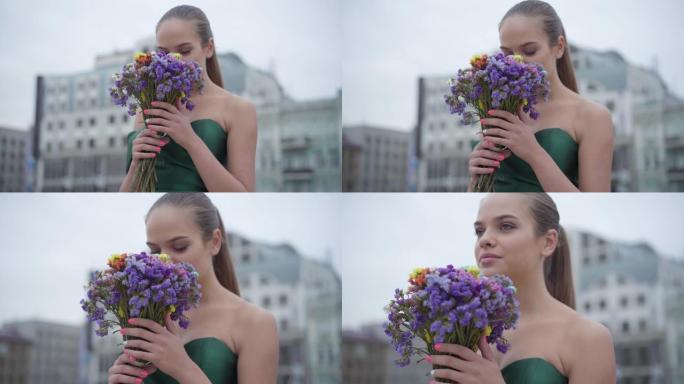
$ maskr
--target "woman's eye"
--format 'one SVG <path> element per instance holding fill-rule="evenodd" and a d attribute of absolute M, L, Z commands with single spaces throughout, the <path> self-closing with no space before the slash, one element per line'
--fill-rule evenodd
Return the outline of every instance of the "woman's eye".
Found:
<path fill-rule="evenodd" d="M 480 237 L 484 232 L 484 230 L 477 228 L 479 229 L 475 229 L 475 233 L 477 237 Z"/>
<path fill-rule="evenodd" d="M 531 51 L 533 52 L 524 52 L 524 55 L 528 56 L 532 56 L 537 53 L 536 52 L 536 51 Z"/>
<path fill-rule="evenodd" d="M 187 246 L 183 246 L 185 247 L 174 247 L 174 251 L 178 252 L 182 252 L 186 250 L 187 248 Z"/>
<path fill-rule="evenodd" d="M 509 223 L 504 223 L 502 224 L 501 225 L 501 229 L 505 231 L 510 231 L 508 230 L 514 229 L 514 225 Z"/>

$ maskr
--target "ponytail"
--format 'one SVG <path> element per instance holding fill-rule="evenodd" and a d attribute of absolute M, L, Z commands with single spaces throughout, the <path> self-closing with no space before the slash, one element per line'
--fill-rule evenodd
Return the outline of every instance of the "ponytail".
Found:
<path fill-rule="evenodd" d="M 575 300 L 574 285 L 573 285 L 570 250 L 565 231 L 562 226 L 559 225 L 557 246 L 552 255 L 546 258 L 544 262 L 544 276 L 547 288 L 552 296 L 572 309 L 576 309 Z"/>
<path fill-rule="evenodd" d="M 239 297 L 240 293 L 238 282 L 233 264 L 230 256 L 226 233 L 221 217 L 217 212 L 219 224 L 219 229 L 221 233 L 221 246 L 219 252 L 213 256 L 213 267 L 216 276 L 221 285 Z"/>

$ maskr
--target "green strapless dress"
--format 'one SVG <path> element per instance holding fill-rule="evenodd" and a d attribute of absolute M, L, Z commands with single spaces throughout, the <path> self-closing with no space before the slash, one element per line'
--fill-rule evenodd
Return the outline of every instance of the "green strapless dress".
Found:
<path fill-rule="evenodd" d="M 157 177 L 156 192 L 208 192 L 188 152 L 172 139 L 168 144 L 164 146 L 157 157 L 155 168 Z M 202 119 L 191 122 L 192 128 L 207 146 L 221 164 L 227 164 L 227 135 L 223 128 L 215 121 L 210 119 Z M 126 170 L 127 173 L 132 160 L 132 142 L 143 129 L 139 129 L 128 134 L 128 144 Z"/>
<path fill-rule="evenodd" d="M 579 173 L 578 158 L 578 154 L 579 146 L 569 134 L 560 128 L 546 128 L 535 133 L 535 137 L 542 147 L 547 151 L 554 161 L 574 185 L 578 186 Z M 499 169 L 494 172 L 494 181 L 493 190 L 496 192 L 543 192 L 543 189 L 531 167 L 524 161 L 513 154 L 501 162 Z"/>
<path fill-rule="evenodd" d="M 213 337 L 206 337 L 193 340 L 185 344 L 185 349 L 190 358 L 195 362 L 213 384 L 237 384 L 237 366 L 238 356 L 222 341 Z M 178 384 L 178 381 L 158 370 L 143 381 L 144 384 Z"/>
<path fill-rule="evenodd" d="M 541 358 L 524 358 L 526 359 L 517 360 L 503 368 L 501 372 L 507 384 L 568 384 L 568 379 L 559 372 L 552 364 Z"/>

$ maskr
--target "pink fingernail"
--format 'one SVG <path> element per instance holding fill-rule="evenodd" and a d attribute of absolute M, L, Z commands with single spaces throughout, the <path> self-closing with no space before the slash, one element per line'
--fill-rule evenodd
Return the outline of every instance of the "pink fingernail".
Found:
<path fill-rule="evenodd" d="M 156 147 L 156 149 L 158 152 L 161 151 L 161 147 L 159 146 L 160 147 Z"/>
<path fill-rule="evenodd" d="M 126 331 L 125 329 L 121 329 L 120 332 L 122 335 L 125 335 Z"/>
<path fill-rule="evenodd" d="M 498 161 L 496 161 L 495 164 L 498 168 L 500 166 L 500 162 Z"/>
<path fill-rule="evenodd" d="M 499 161 L 505 160 L 503 159 L 505 158 L 504 154 L 499 154 L 498 159 L 499 157 Z"/>
<path fill-rule="evenodd" d="M 146 378 L 148 376 L 148 372 L 143 370 L 140 375 L 142 378 Z"/>
<path fill-rule="evenodd" d="M 130 324 L 134 324 L 135 322 L 133 318 L 129 318 L 131 319 L 128 319 L 128 321 Z"/>
<path fill-rule="evenodd" d="M 136 378 L 135 383 L 136 384 L 140 384 L 142 383 L 142 379 L 140 378 Z"/>
<path fill-rule="evenodd" d="M 428 363 L 432 363 L 433 359 L 432 356 L 428 355 L 428 357 L 427 355 L 425 359 Z"/>
<path fill-rule="evenodd" d="M 442 345 L 443 344 L 439 343 L 434 345 L 434 349 L 438 351 L 442 348 Z"/>

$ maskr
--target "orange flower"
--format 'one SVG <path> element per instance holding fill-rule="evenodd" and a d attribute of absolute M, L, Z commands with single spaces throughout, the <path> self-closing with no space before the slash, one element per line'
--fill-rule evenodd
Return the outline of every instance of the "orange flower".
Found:
<path fill-rule="evenodd" d="M 411 284 L 421 288 L 425 286 L 426 282 L 426 275 L 431 272 L 429 268 L 417 268 L 410 274 L 409 283 Z"/>
<path fill-rule="evenodd" d="M 139 52 L 135 54 L 135 61 L 137 64 L 144 65 L 148 65 L 151 63 L 152 57 L 150 53 L 147 53 Z"/>
<path fill-rule="evenodd" d="M 471 58 L 470 63 L 473 68 L 480 70 L 485 68 L 487 64 L 488 58 L 486 54 L 481 54 L 483 55 L 475 55 Z"/>
<path fill-rule="evenodd" d="M 123 254 L 113 254 L 108 260 L 107 264 L 113 269 L 117 271 L 121 271 L 125 267 L 127 254 L 125 253 L 121 253 Z"/>

